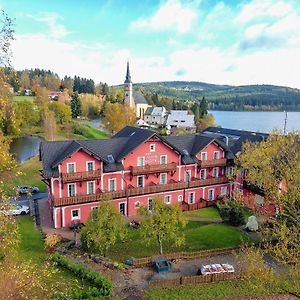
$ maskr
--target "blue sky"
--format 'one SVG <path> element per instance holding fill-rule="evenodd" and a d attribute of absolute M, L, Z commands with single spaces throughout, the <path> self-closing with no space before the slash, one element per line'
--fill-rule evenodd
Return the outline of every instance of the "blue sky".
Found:
<path fill-rule="evenodd" d="M 13 66 L 17 69 L 32 68 L 36 67 L 50 69 L 61 75 L 78 75 L 118 85 L 124 81 L 126 61 L 130 60 L 133 82 L 141 82 L 179 80 L 201 81 L 222 84 L 277 84 L 300 88 L 300 80 L 298 75 L 300 68 L 300 0 L 228 0 L 224 1 L 210 0 L 185 1 L 181 0 L 155 1 L 121 0 L 117 1 L 69 0 L 0 0 L 0 7 L 15 19 L 16 39 L 13 44 Z"/>

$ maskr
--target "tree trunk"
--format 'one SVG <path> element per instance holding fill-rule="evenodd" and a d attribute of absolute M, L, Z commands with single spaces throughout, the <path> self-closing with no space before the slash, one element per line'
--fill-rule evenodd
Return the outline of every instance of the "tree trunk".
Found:
<path fill-rule="evenodd" d="M 163 253 L 163 250 L 162 241 L 159 235 L 157 237 L 160 248 L 160 255 L 164 254 Z"/>

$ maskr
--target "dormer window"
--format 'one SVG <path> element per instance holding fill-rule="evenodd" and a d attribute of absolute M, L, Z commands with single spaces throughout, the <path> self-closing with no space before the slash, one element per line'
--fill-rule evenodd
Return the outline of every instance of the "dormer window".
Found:
<path fill-rule="evenodd" d="M 115 160 L 112 154 L 108 154 L 110 155 L 107 155 L 107 159 L 109 162 L 110 163 L 115 163 Z"/>

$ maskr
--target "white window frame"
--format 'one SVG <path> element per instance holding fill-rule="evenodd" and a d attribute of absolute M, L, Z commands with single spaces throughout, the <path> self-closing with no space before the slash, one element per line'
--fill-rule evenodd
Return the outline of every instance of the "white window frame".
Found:
<path fill-rule="evenodd" d="M 76 208 L 78 209 L 72 209 L 71 212 L 71 218 L 72 222 L 74 220 L 80 220 L 81 213 L 80 208 Z M 78 216 L 74 217 L 73 216 L 73 211 L 78 211 Z"/>
<path fill-rule="evenodd" d="M 76 162 L 70 162 L 72 163 L 67 163 L 67 173 L 70 174 L 74 174 L 72 173 L 70 173 L 69 170 L 69 165 L 74 165 L 74 173 L 77 173 L 76 172 Z"/>
<path fill-rule="evenodd" d="M 191 170 L 185 170 L 184 175 L 185 176 L 184 181 L 186 182 L 190 182 L 191 180 L 192 173 Z M 187 174 L 189 174 L 188 177 L 189 175 L 189 180 L 187 180 Z"/>
<path fill-rule="evenodd" d="M 195 202 L 195 192 L 189 192 L 188 195 L 188 204 L 194 204 Z M 193 200 L 191 203 L 190 198 L 191 200 L 190 196 L 193 195 L 192 198 L 193 196 Z"/>
<path fill-rule="evenodd" d="M 208 192 L 208 200 L 211 201 L 215 200 L 215 189 L 209 189 Z M 210 192 L 212 192 L 212 197 L 211 198 L 213 199 L 210 199 Z"/>
<path fill-rule="evenodd" d="M 89 169 L 88 171 L 88 166 L 91 162 L 93 166 L 92 171 L 96 170 L 95 169 L 95 162 L 93 161 L 87 161 L 86 164 L 86 170 L 88 173 Z"/>
<path fill-rule="evenodd" d="M 165 205 L 166 204 L 171 204 L 172 202 L 172 196 L 170 195 L 166 195 L 164 198 Z M 168 202 L 167 200 L 168 198 Z"/>
<path fill-rule="evenodd" d="M 135 186 L 142 188 L 145 186 L 145 180 L 144 175 L 138 175 L 137 178 L 137 185 Z M 142 178 L 142 186 L 139 186 L 139 178 Z"/>
<path fill-rule="evenodd" d="M 99 210 L 100 207 L 98 206 L 92 206 L 91 209 L 91 211 L 98 210 Z"/>
<path fill-rule="evenodd" d="M 206 178 L 206 169 L 201 169 L 200 172 L 200 179 L 205 180 Z M 204 173 L 204 178 L 202 178 L 201 173 L 202 175 L 202 170 Z"/>
<path fill-rule="evenodd" d="M 73 197 L 77 195 L 77 187 L 76 183 L 69 183 L 68 186 L 68 197 Z M 75 195 L 73 196 L 70 195 L 70 191 L 69 186 L 74 186 Z"/>
<path fill-rule="evenodd" d="M 208 154 L 207 156 L 207 152 L 201 152 L 201 162 L 203 160 L 207 160 Z M 203 159 L 203 155 L 205 155 L 205 159 Z"/>
<path fill-rule="evenodd" d="M 167 173 L 161 173 L 160 176 L 160 184 L 167 184 Z M 165 182 L 162 182 L 162 179 L 164 175 L 165 177 Z"/>
<path fill-rule="evenodd" d="M 167 155 L 161 155 L 160 158 L 160 164 L 163 165 L 167 164 Z M 162 158 L 165 158 L 165 163 L 162 163 Z"/>
<path fill-rule="evenodd" d="M 108 190 L 109 192 L 113 192 L 116 191 L 116 178 L 111 178 L 109 179 L 108 180 Z M 111 190 L 111 184 L 109 183 L 114 182 L 114 190 Z"/>
<path fill-rule="evenodd" d="M 232 176 L 233 174 L 233 167 L 232 166 L 228 166 L 226 170 L 226 175 L 228 176 Z"/>
<path fill-rule="evenodd" d="M 212 171 L 212 174 L 214 178 L 218 178 L 219 176 L 219 167 L 214 167 Z"/>
<path fill-rule="evenodd" d="M 95 194 L 96 190 L 96 186 L 95 181 L 87 181 L 87 193 L 88 195 L 93 194 Z M 93 193 L 90 193 L 89 190 L 89 183 L 93 183 Z"/>
<path fill-rule="evenodd" d="M 183 200 L 183 195 L 178 195 L 178 202 L 182 202 Z"/>
<path fill-rule="evenodd" d="M 155 152 L 155 147 L 156 149 L 155 145 L 156 146 L 155 144 L 150 144 L 150 152 Z"/>
<path fill-rule="evenodd" d="M 220 151 L 214 151 L 213 158 L 215 160 L 221 159 L 220 158 Z M 217 157 L 214 156 L 217 154 Z"/>
<path fill-rule="evenodd" d="M 220 192 L 220 196 L 224 196 L 227 195 L 227 186 L 223 187 L 221 187 Z"/>
<path fill-rule="evenodd" d="M 127 206 L 126 202 L 122 202 L 120 203 L 119 204 L 119 213 L 122 215 L 127 216 Z M 124 214 L 122 214 L 120 208 L 123 203 L 124 205 Z"/>
<path fill-rule="evenodd" d="M 140 167 L 144 166 L 145 164 L 145 157 L 137 157 L 137 166 Z M 139 164 L 139 160 L 142 159 L 142 165 Z"/>

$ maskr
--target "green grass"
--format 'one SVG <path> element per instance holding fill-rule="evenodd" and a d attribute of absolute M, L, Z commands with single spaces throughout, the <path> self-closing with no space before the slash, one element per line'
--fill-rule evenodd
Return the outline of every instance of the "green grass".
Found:
<path fill-rule="evenodd" d="M 216 208 L 212 207 L 206 207 L 208 208 L 198 209 L 200 210 L 188 211 L 184 213 L 184 214 L 189 217 L 196 217 L 212 219 L 219 219 L 221 218 L 219 212 Z"/>
<path fill-rule="evenodd" d="M 164 245 L 164 253 L 182 251 L 194 251 L 227 247 L 234 247 L 246 242 L 251 242 L 250 238 L 242 232 L 235 228 L 224 224 L 218 224 L 206 222 L 190 221 L 184 231 L 186 241 L 184 246 L 179 247 L 175 247 L 173 243 L 171 243 Z M 111 259 L 124 262 L 126 258 L 131 257 L 140 258 L 159 254 L 158 245 L 154 242 L 149 245 L 145 244 L 145 240 L 141 238 L 140 231 L 135 229 L 130 228 L 128 236 L 124 243 L 119 242 L 110 249 L 108 255 Z"/>
<path fill-rule="evenodd" d="M 101 139 L 109 137 L 109 135 L 108 134 L 97 129 L 89 125 L 82 124 L 78 123 L 77 122 L 74 126 L 74 133 L 88 139 Z"/>
<path fill-rule="evenodd" d="M 236 298 L 241 299 L 245 297 L 251 297 L 261 295 L 266 295 L 275 293 L 280 291 L 268 289 L 264 287 L 259 287 L 255 286 L 247 281 L 234 280 L 236 281 L 230 281 L 213 284 L 207 284 L 191 286 L 181 287 L 183 288 L 161 289 L 152 289 L 146 292 L 144 296 L 144 300 L 158 300 L 156 299 L 165 300 L 202 300 L 219 299 Z"/>
<path fill-rule="evenodd" d="M 13 179 L 13 185 L 16 187 L 20 185 L 25 185 L 36 186 L 39 188 L 40 192 L 46 192 L 47 188 L 45 183 L 40 179 L 42 179 L 39 170 L 43 169 L 42 168 L 42 163 L 40 162 L 38 157 L 34 157 L 20 165 L 17 169 L 18 172 L 19 170 L 22 174 Z"/>
<path fill-rule="evenodd" d="M 33 96 L 14 96 L 13 99 L 15 101 L 23 101 L 25 100 L 33 102 L 31 101 L 33 101 L 35 97 Z"/>

